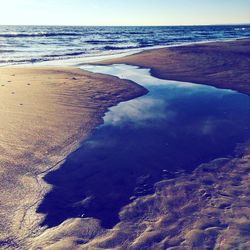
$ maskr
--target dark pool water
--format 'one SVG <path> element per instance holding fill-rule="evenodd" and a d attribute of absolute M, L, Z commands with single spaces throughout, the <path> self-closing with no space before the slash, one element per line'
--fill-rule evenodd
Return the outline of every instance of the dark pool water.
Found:
<path fill-rule="evenodd" d="M 137 197 L 148 194 L 153 192 L 154 183 L 162 179 L 173 178 L 184 172 L 190 172 L 200 164 L 219 157 L 232 156 L 236 144 L 247 139 L 250 134 L 250 97 L 230 90 L 221 90 L 212 87 L 172 81 L 159 80 L 151 76 L 146 69 L 139 69 L 133 66 L 119 65 L 112 66 L 85 66 L 90 71 L 110 74 L 132 80 L 146 87 L 149 91 L 148 95 L 129 101 L 125 102 L 111 108 L 104 118 L 104 124 L 95 129 L 92 135 L 81 146 L 77 151 L 69 155 L 64 164 L 58 169 L 47 174 L 44 178 L 46 182 L 53 185 L 53 189 L 44 198 L 37 211 L 46 215 L 43 225 L 50 227 L 58 225 L 68 218 L 83 217 L 93 217 L 100 220 L 103 227 L 110 228 L 119 222 L 119 212 L 122 206 L 127 204 Z"/>

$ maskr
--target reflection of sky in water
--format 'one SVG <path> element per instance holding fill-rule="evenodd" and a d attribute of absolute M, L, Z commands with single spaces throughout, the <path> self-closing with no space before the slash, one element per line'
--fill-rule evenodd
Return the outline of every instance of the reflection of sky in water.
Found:
<path fill-rule="evenodd" d="M 140 126 L 147 125 L 147 121 L 148 122 L 155 119 L 159 120 L 160 119 L 165 119 L 168 117 L 170 120 L 175 114 L 171 110 L 165 111 L 167 103 L 162 100 L 158 100 L 151 97 L 148 97 L 141 100 L 136 100 L 132 102 L 128 103 L 128 105 L 119 105 L 114 109 L 110 109 L 110 112 L 107 113 L 104 118 L 104 124 L 106 125 L 121 126 L 128 122 L 133 124 L 135 126 Z"/>
<path fill-rule="evenodd" d="M 190 172 L 201 163 L 220 157 L 226 156 L 232 153 L 236 143 L 243 141 L 250 136 L 250 97 L 228 90 L 220 90 L 213 87 L 180 82 L 160 80 L 149 75 L 149 70 L 123 65 L 113 66 L 89 66 L 83 67 L 90 71 L 108 74 L 135 81 L 149 89 L 147 95 L 122 103 L 109 109 L 104 118 L 104 124 L 95 129 L 92 135 L 82 145 L 78 150 L 70 155 L 59 169 L 49 173 L 45 177 L 45 181 L 53 185 L 53 189 L 46 195 L 37 212 L 47 213 L 44 224 L 51 226 L 57 225 L 69 217 L 93 217 L 101 220 L 103 226 L 110 227 L 119 221 L 118 215 L 120 208 L 136 197 L 152 192 L 154 183 L 162 179 L 175 177 L 181 171 Z"/>
<path fill-rule="evenodd" d="M 123 103 L 121 103 L 114 107 L 110 108 L 104 117 L 104 126 L 110 125 L 117 126 L 121 126 L 129 123 L 135 126 L 148 126 L 149 121 L 155 122 L 159 119 L 167 123 L 178 119 L 178 109 L 172 106 L 176 99 L 199 98 L 199 96 L 205 96 L 206 99 L 210 95 L 214 97 L 216 95 L 217 102 L 221 100 L 226 96 L 235 92 L 228 90 L 219 90 L 216 88 L 209 86 L 173 81 L 168 81 L 155 78 L 150 75 L 148 69 L 141 69 L 128 65 L 112 65 L 112 67 L 96 66 L 87 65 L 89 66 L 84 66 L 84 69 L 94 72 L 114 75 L 123 79 L 128 79 L 141 84 L 150 91 L 148 95 Z M 200 130 L 207 133 L 213 129 L 216 125 L 218 118 L 212 117 L 203 118 L 202 124 L 199 124 Z"/>

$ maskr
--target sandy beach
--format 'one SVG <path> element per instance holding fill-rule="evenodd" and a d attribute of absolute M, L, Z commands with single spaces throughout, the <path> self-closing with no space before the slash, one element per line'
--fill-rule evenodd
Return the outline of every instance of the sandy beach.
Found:
<path fill-rule="evenodd" d="M 227 88 L 241 92 L 241 93 L 250 94 L 250 74 L 249 70 L 250 66 L 250 39 L 241 39 L 241 40 L 226 42 L 214 42 L 184 46 L 180 46 L 158 49 L 144 51 L 144 52 L 121 58 L 99 62 L 99 64 L 113 64 L 120 63 L 134 65 L 145 68 L 149 68 L 153 76 L 163 79 L 211 85 L 220 88 Z"/>
<path fill-rule="evenodd" d="M 102 117 L 108 107 L 113 106 L 122 101 L 128 100 L 147 93 L 145 89 L 131 82 L 106 75 L 94 74 L 72 68 L 0 68 L 0 92 L 1 142 L 0 147 L 2 151 L 1 157 L 0 216 L 0 248 L 39 249 L 169 249 L 173 250 L 196 249 L 248 249 L 250 242 L 248 234 L 250 228 L 249 193 L 249 143 L 238 145 L 235 158 L 218 159 L 198 167 L 191 175 L 184 175 L 176 179 L 164 181 L 156 184 L 155 194 L 139 198 L 122 209 L 120 213 L 121 222 L 112 229 L 102 229 L 96 219 L 69 219 L 57 227 L 45 230 L 38 226 L 42 219 L 42 215 L 35 212 L 38 204 L 50 187 L 42 181 L 43 175 L 51 169 L 59 167 L 61 162 L 69 153 L 76 149 L 80 142 L 86 138 L 93 128 L 102 122 Z M 100 62 L 97 64 L 113 64 L 124 63 L 152 69 L 150 73 L 159 78 L 204 84 L 236 90 L 250 95 L 250 39 L 238 41 L 202 44 L 151 50 L 127 57 Z"/>
<path fill-rule="evenodd" d="M 55 167 L 71 152 L 76 149 L 79 144 L 91 131 L 96 125 L 102 123 L 102 118 L 108 107 L 146 93 L 145 89 L 133 83 L 113 77 L 89 73 L 78 69 L 64 68 L 33 68 L 0 68 L 0 117 L 1 121 L 0 128 L 1 147 L 0 168 L 0 212 L 0 248 L 23 248 L 22 243 L 28 236 L 36 235 L 41 216 L 35 212 L 36 206 L 49 188 L 41 179 L 46 172 Z"/>

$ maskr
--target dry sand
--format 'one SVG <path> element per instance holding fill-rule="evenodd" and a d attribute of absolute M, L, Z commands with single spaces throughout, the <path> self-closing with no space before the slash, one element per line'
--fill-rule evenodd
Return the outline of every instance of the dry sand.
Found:
<path fill-rule="evenodd" d="M 211 85 L 220 88 L 229 88 L 243 93 L 250 94 L 250 39 L 243 39 L 238 41 L 226 42 L 218 42 L 166 48 L 150 50 L 145 51 L 141 53 L 125 57 L 100 62 L 97 64 L 110 64 L 121 63 L 133 65 L 151 69 L 151 74 L 156 77 L 168 80 L 173 80 Z"/>
<path fill-rule="evenodd" d="M 41 219 L 41 215 L 36 214 L 35 210 L 44 193 L 48 191 L 48 187 L 40 178 L 50 169 L 57 166 L 70 152 L 74 150 L 96 125 L 102 122 L 102 118 L 108 107 L 146 93 L 145 89 L 131 82 L 112 77 L 99 74 L 92 74 L 78 69 L 62 68 L 0 68 L 0 148 L 1 152 L 0 159 L 0 248 L 10 247 L 27 249 L 24 244 L 26 239 L 37 234 L 39 230 L 38 224 Z"/>

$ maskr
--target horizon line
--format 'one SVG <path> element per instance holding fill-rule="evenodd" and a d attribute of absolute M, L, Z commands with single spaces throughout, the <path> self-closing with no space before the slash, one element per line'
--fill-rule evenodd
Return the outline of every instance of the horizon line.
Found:
<path fill-rule="evenodd" d="M 188 26 L 221 26 L 240 25 L 250 25 L 250 23 L 218 23 L 216 24 L 174 24 L 168 25 L 170 24 L 156 25 L 88 25 L 70 24 L 0 24 L 0 26 L 60 26 L 85 27 L 169 27 Z"/>

